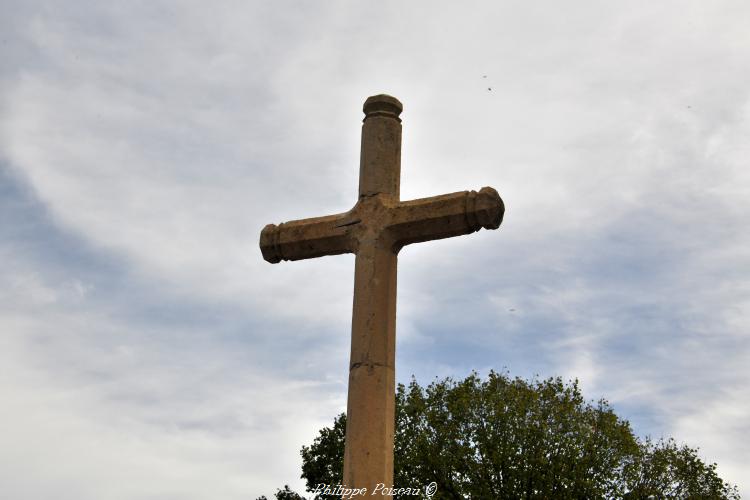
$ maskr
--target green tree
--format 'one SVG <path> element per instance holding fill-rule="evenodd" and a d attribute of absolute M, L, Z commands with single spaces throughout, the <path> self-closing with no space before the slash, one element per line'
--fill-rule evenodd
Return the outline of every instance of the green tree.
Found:
<path fill-rule="evenodd" d="M 437 483 L 434 499 L 487 499 L 510 498 L 542 499 L 621 498 L 740 498 L 736 487 L 726 484 L 716 473 L 716 464 L 706 464 L 698 456 L 697 449 L 677 445 L 673 440 L 638 440 L 626 420 L 620 419 L 604 399 L 592 404 L 583 398 L 577 381 L 567 384 L 559 378 L 529 381 L 493 372 L 484 381 L 476 373 L 459 382 L 449 378 L 423 388 L 415 381 L 397 387 L 394 479 L 395 487 L 411 487 Z M 332 427 L 322 429 L 311 445 L 302 447 L 302 475 L 310 492 L 319 484 L 337 485 L 341 483 L 346 419 L 342 413 L 335 419 Z"/>
<path fill-rule="evenodd" d="M 306 500 L 306 499 L 290 489 L 288 485 L 285 485 L 284 489 L 278 489 L 275 495 L 276 500 Z M 257 498 L 256 500 L 268 500 L 266 496 L 262 496 Z"/>

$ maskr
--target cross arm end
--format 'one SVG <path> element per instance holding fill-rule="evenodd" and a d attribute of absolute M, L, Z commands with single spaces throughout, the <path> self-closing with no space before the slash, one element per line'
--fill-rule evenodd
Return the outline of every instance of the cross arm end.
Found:
<path fill-rule="evenodd" d="M 473 233 L 482 228 L 491 230 L 499 228 L 504 215 L 505 206 L 497 191 L 491 187 L 484 187 L 478 191 L 466 191 L 399 203 L 395 210 L 390 230 L 394 243 L 394 250 L 398 251 L 402 247 L 409 244 Z"/>
<path fill-rule="evenodd" d="M 278 225 L 272 224 L 266 225 L 261 232 L 259 244 L 264 260 L 270 263 L 277 263 L 283 260 L 298 260 L 330 255 L 334 255 L 351 252 L 351 241 L 348 228 L 352 223 L 347 220 L 349 213 L 298 220 L 282 223 Z"/>

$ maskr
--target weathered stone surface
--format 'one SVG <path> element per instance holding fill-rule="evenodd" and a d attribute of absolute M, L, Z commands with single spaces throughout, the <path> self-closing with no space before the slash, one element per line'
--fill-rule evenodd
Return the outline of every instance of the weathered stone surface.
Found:
<path fill-rule="evenodd" d="M 286 222 L 279 225 L 269 224 L 262 230 L 260 244 L 264 259 L 274 264 L 282 260 L 297 260 L 346 253 L 356 253 L 361 241 L 379 240 L 382 245 L 389 245 L 396 254 L 404 245 L 472 233 L 482 228 L 498 229 L 504 213 L 504 205 L 496 190 L 490 187 L 485 187 L 478 191 L 466 191 L 403 202 L 394 201 L 392 197 L 380 193 L 364 197 L 348 212 L 334 215 Z"/>
<path fill-rule="evenodd" d="M 362 127 L 359 192 L 359 199 L 353 208 L 345 213 L 268 225 L 261 231 L 260 246 L 264 259 L 272 263 L 346 253 L 356 253 L 344 471 L 344 485 L 354 488 L 367 488 L 370 493 L 378 483 L 393 485 L 393 446 L 395 415 L 395 339 L 397 254 L 404 245 L 472 233 L 482 228 L 497 229 L 503 219 L 504 205 L 496 190 L 490 187 L 403 202 L 399 201 L 401 140 L 401 103 L 393 97 L 381 94 L 367 99 L 363 108 L 366 116 Z"/>

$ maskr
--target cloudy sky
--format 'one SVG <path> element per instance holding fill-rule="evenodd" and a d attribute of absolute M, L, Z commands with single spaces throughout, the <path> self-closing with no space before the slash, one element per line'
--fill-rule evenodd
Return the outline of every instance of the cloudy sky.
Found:
<path fill-rule="evenodd" d="M 0 0 L 0 34 L 0 488 L 7 498 L 29 500 L 250 499 L 288 483 L 301 491 L 299 449 L 345 408 L 354 258 L 350 255 L 271 265 L 262 260 L 256 241 L 265 223 L 343 212 L 356 202 L 361 105 L 367 96 L 387 92 L 403 101 L 402 199 L 494 186 L 508 206 L 501 230 L 407 247 L 400 255 L 396 378 L 401 382 L 507 369 L 511 375 L 578 377 L 588 399 L 606 397 L 641 436 L 670 436 L 699 448 L 705 460 L 719 462 L 719 473 L 750 495 L 749 469 L 750 243 L 750 146 L 750 6 L 745 2 L 558 2 L 48 2 Z"/>

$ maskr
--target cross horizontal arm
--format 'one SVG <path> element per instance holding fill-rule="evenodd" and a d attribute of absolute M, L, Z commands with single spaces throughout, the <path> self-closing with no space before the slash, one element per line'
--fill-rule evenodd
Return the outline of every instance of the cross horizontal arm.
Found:
<path fill-rule="evenodd" d="M 283 260 L 298 260 L 353 252 L 346 226 L 360 221 L 349 222 L 349 212 L 327 216 L 290 221 L 278 225 L 270 224 L 263 228 L 260 238 L 260 246 L 264 259 L 271 263 L 277 263 Z"/>
<path fill-rule="evenodd" d="M 477 231 L 481 228 L 498 229 L 504 214 L 504 204 L 496 190 L 490 187 L 485 187 L 478 191 L 466 191 L 403 202 L 394 207 L 388 229 L 392 239 L 395 251 L 409 244 L 462 235 Z"/>

